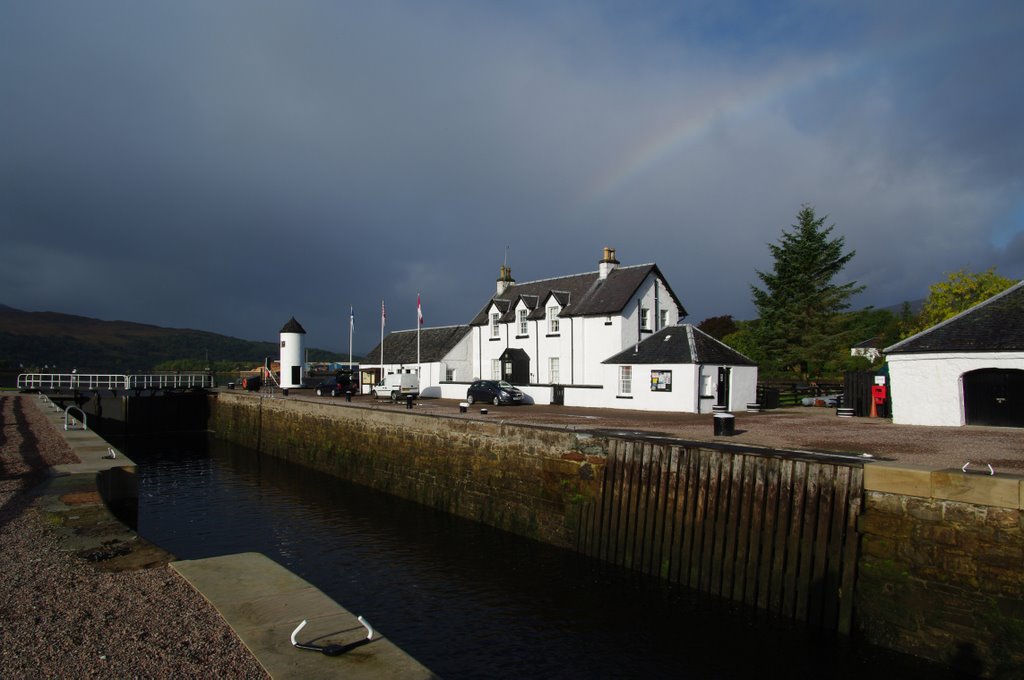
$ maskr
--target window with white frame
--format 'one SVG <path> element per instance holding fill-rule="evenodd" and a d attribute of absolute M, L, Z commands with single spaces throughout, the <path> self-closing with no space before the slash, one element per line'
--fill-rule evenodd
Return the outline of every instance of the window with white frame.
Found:
<path fill-rule="evenodd" d="M 660 324 L 659 329 L 663 329 L 669 325 L 669 312 L 666 308 L 659 311 L 660 317 Z"/>
<path fill-rule="evenodd" d="M 446 381 L 451 382 L 455 381 L 456 377 L 456 369 L 452 368 L 446 368 L 445 377 Z"/>
<path fill-rule="evenodd" d="M 518 332 L 520 336 L 524 336 L 528 335 L 528 323 L 527 319 L 529 311 L 525 309 L 520 309 L 518 312 L 518 320 L 519 330 Z"/>
<path fill-rule="evenodd" d="M 641 329 L 646 330 L 650 330 L 650 310 L 647 308 L 641 308 L 640 313 L 640 323 Z"/>
<path fill-rule="evenodd" d="M 501 380 L 501 364 L 500 359 L 492 359 L 491 366 L 491 378 L 495 380 Z"/>
<path fill-rule="evenodd" d="M 557 384 L 560 382 L 559 363 L 559 357 L 549 357 L 548 365 L 549 377 L 549 383 L 553 384 Z"/>
<path fill-rule="evenodd" d="M 559 333 L 559 321 L 558 317 L 559 309 L 557 306 L 549 306 L 547 310 L 548 334 L 555 334 Z"/>
<path fill-rule="evenodd" d="M 625 396 L 631 395 L 632 377 L 632 366 L 619 366 L 619 394 Z"/>
<path fill-rule="evenodd" d="M 491 313 L 491 338 L 498 338 L 500 335 L 500 313 Z"/>

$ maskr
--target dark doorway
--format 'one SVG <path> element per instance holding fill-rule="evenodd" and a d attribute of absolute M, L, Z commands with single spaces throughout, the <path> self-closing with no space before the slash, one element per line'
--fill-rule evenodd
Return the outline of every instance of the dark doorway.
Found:
<path fill-rule="evenodd" d="M 292 366 L 291 369 L 291 385 L 301 385 L 301 366 Z"/>
<path fill-rule="evenodd" d="M 729 399 L 729 390 L 731 371 L 731 367 L 718 367 L 717 405 L 728 407 L 730 402 Z"/>
<path fill-rule="evenodd" d="M 1024 427 L 1024 370 L 1014 369 L 979 369 L 963 375 L 963 394 L 966 424 L 971 425 L 984 425 L 1010 427 Z"/>
<path fill-rule="evenodd" d="M 530 381 L 530 359 L 524 350 L 516 348 L 507 348 L 500 357 L 501 371 L 501 379 L 513 384 L 527 385 Z"/>
<path fill-rule="evenodd" d="M 552 385 L 552 405 L 564 405 L 564 399 L 565 389 L 564 385 Z"/>

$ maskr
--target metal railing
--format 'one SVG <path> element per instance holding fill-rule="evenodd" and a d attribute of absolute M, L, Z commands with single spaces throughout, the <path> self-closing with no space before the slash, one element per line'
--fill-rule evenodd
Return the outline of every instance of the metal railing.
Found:
<path fill-rule="evenodd" d="M 17 381 L 17 388 L 23 390 L 100 390 L 209 388 L 214 386 L 213 374 L 205 373 L 155 374 L 135 375 L 99 374 L 76 374 L 36 373 L 38 374 L 19 374 Z"/>

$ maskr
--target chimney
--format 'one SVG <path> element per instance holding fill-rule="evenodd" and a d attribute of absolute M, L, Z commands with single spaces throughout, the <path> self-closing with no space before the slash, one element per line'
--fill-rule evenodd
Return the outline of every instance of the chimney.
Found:
<path fill-rule="evenodd" d="M 603 257 L 599 264 L 599 279 L 603 280 L 603 279 L 607 278 L 608 274 L 619 265 L 619 261 L 615 257 L 615 249 L 605 247 L 603 250 Z"/>
<path fill-rule="evenodd" d="M 507 289 L 516 283 L 511 276 L 511 268 L 506 265 L 501 265 L 499 277 L 497 280 L 496 295 L 499 296 L 506 292 Z"/>

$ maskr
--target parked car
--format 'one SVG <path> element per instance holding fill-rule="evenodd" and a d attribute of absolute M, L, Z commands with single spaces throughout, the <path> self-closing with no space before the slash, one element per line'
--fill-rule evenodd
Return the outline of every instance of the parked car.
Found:
<path fill-rule="evenodd" d="M 505 381 L 491 380 L 478 380 L 471 384 L 467 391 L 467 400 L 471 405 L 475 402 L 489 402 L 495 405 L 504 404 L 521 404 L 523 399 L 523 393 L 517 388 Z"/>
<path fill-rule="evenodd" d="M 327 377 L 315 386 L 315 391 L 318 397 L 327 394 L 333 397 L 348 392 L 354 394 L 358 394 L 358 386 L 350 374 L 341 373 L 334 376 Z"/>
<path fill-rule="evenodd" d="M 394 403 L 411 395 L 414 399 L 419 396 L 419 378 L 417 374 L 409 373 L 394 373 L 386 375 L 382 380 L 375 384 L 371 390 L 371 396 L 375 399 L 391 399 Z"/>

